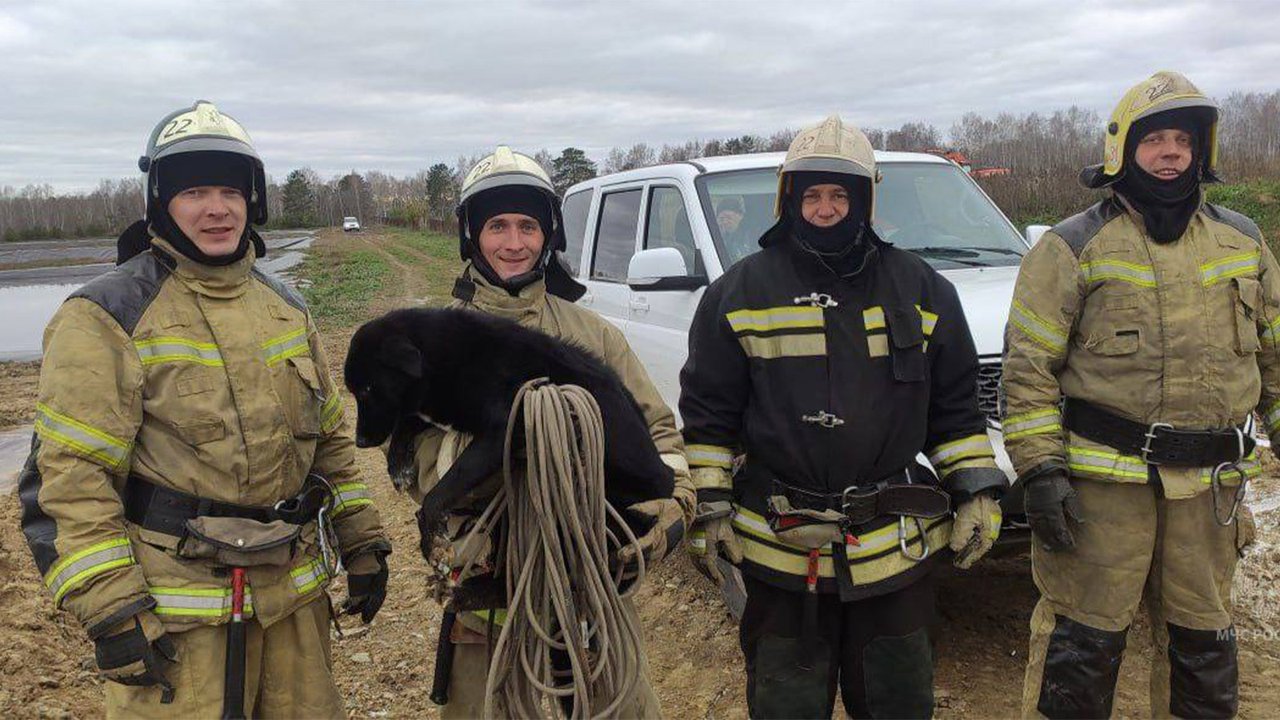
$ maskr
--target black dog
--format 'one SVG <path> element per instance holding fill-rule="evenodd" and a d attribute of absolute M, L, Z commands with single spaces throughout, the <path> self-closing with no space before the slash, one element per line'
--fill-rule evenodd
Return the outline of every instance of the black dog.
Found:
<path fill-rule="evenodd" d="M 374 447 L 392 437 L 388 456 L 389 472 L 398 484 L 412 471 L 413 437 L 428 421 L 473 435 L 474 439 L 440 481 L 424 498 L 419 517 L 423 548 L 427 550 L 444 514 L 465 499 L 469 492 L 500 470 L 509 412 L 521 384 L 545 376 L 553 383 L 578 385 L 588 391 L 599 405 L 604 425 L 606 497 L 620 512 L 633 503 L 672 496 L 674 473 L 661 461 L 640 408 L 615 372 L 590 352 L 514 322 L 468 310 L 409 309 L 393 311 L 358 328 L 351 341 L 344 369 L 345 384 L 357 401 L 356 445 Z M 639 534 L 647 530 L 639 518 L 627 517 L 628 524 Z"/>

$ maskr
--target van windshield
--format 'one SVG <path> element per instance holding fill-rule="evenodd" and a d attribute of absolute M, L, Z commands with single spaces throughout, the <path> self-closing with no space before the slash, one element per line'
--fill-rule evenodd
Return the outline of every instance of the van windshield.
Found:
<path fill-rule="evenodd" d="M 1017 266 L 1028 247 L 1008 220 L 960 168 L 950 164 L 901 162 L 879 164 L 882 179 L 876 189 L 874 226 L 878 236 L 897 247 L 916 252 L 938 269 L 981 266 Z M 775 167 L 706 174 L 697 178 L 700 199 L 723 266 L 727 268 L 758 250 L 758 238 L 773 225 L 777 178 Z"/>

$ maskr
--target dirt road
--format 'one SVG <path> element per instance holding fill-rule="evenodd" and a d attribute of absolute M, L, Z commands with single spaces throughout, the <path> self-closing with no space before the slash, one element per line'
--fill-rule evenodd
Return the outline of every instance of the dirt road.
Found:
<path fill-rule="evenodd" d="M 370 483 L 397 550 L 390 558 L 392 576 L 388 601 L 371 629 L 353 631 L 333 645 L 336 672 L 352 717 L 387 718 L 436 717 L 436 711 L 427 698 L 440 610 L 427 596 L 410 499 L 393 492 L 377 451 L 359 451 L 358 465 Z M 1015 717 L 1025 657 L 1027 622 L 1036 597 L 1025 554 L 985 561 L 969 573 L 949 573 L 940 581 L 936 680 L 939 718 Z M 92 649 L 74 621 L 52 610 L 20 533 L 18 500 L 12 493 L 0 499 L 0 662 L 0 714 L 4 717 L 100 717 L 102 688 L 92 669 Z M 638 598 L 652 675 L 667 718 L 745 718 L 742 665 L 735 628 L 716 593 L 677 554 L 650 577 Z M 1241 566 L 1236 582 L 1237 616 L 1240 629 L 1242 718 L 1275 717 L 1280 706 L 1280 646 L 1276 568 L 1280 566 L 1280 510 L 1259 516 L 1260 540 Z M 437 275 L 449 264 L 447 241 L 434 245 L 408 244 L 371 232 L 358 240 L 322 233 L 313 251 L 336 267 L 348 263 L 350 253 L 371 251 L 392 270 L 380 275 L 378 296 L 367 300 L 366 314 L 427 296 L 439 304 L 448 285 Z M 1119 717 L 1147 717 L 1146 681 L 1151 649 L 1144 617 L 1131 634 L 1117 699 Z M 23 418 L 20 409 L 34 404 L 34 363 L 18 367 L 0 365 L 0 408 L 13 408 L 4 418 Z M 350 328 L 322 326 L 333 366 L 340 367 Z M 1272 508 L 1280 490 L 1273 461 L 1267 478 L 1256 483 L 1252 496 Z M 354 418 L 354 404 L 346 397 L 348 418 Z M 334 597 L 343 597 L 343 587 L 333 587 Z"/>

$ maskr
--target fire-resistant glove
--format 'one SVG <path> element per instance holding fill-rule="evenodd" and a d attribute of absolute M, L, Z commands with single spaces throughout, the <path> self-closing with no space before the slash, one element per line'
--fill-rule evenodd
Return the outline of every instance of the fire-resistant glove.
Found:
<path fill-rule="evenodd" d="M 1025 480 L 1024 508 L 1028 522 L 1036 539 L 1040 541 L 1045 549 L 1052 552 L 1066 550 L 1074 547 L 1074 539 L 1068 520 L 1078 523 L 1084 522 L 1080 509 L 1078 498 L 1065 473 L 1061 471 L 1050 471 Z"/>
<path fill-rule="evenodd" d="M 354 555 L 347 563 L 348 579 L 348 596 L 343 602 L 341 608 L 342 614 L 360 614 L 363 624 L 369 624 L 382 606 L 385 599 L 389 573 L 385 557 L 388 552 L 376 549 Z"/>
<path fill-rule="evenodd" d="M 684 513 L 679 503 L 675 498 L 660 498 L 630 505 L 626 510 L 634 516 L 652 520 L 653 524 L 646 534 L 637 538 L 638 544 L 628 544 L 623 546 L 618 554 L 618 560 L 625 567 L 635 566 L 637 553 L 642 554 L 647 568 L 666 557 L 672 549 L 678 546 L 685 533 Z"/>
<path fill-rule="evenodd" d="M 743 557 L 740 543 L 733 531 L 731 523 L 733 514 L 732 504 L 727 500 L 709 502 L 699 502 L 693 525 L 689 534 L 688 551 L 695 568 L 719 587 L 724 583 L 724 577 L 716 561 L 722 552 L 729 562 L 736 565 L 741 562 Z"/>
<path fill-rule="evenodd" d="M 177 661 L 176 647 L 173 641 L 166 633 L 161 621 L 150 611 L 143 611 L 113 628 L 103 635 L 95 639 L 95 661 L 103 677 L 111 681 L 130 686 L 148 686 L 159 685 L 162 689 L 162 703 L 171 702 L 174 690 L 172 684 L 165 678 L 165 672 L 169 665 Z"/>
<path fill-rule="evenodd" d="M 972 496 L 957 508 L 949 543 L 954 555 L 953 563 L 957 568 L 967 569 L 987 553 L 998 539 L 1002 520 L 1001 508 L 997 500 L 988 493 L 982 492 Z"/>

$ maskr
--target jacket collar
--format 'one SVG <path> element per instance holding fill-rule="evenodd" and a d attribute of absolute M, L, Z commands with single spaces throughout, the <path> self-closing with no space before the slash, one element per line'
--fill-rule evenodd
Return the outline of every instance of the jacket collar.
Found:
<path fill-rule="evenodd" d="M 249 286 L 249 280 L 257 255 L 252 252 L 246 253 L 244 257 L 232 264 L 223 266 L 210 266 L 191 259 L 176 250 L 167 240 L 153 234 L 151 244 L 154 252 L 159 253 L 163 262 L 172 268 L 174 274 L 185 285 L 198 294 L 220 298 L 230 298 L 242 295 Z"/>
<path fill-rule="evenodd" d="M 516 295 L 512 295 L 505 289 L 491 285 L 468 261 L 455 284 L 453 292 L 454 297 L 486 313 L 502 317 L 524 324 L 536 319 L 546 306 L 546 288 L 544 279 L 540 279 L 520 289 Z"/>

